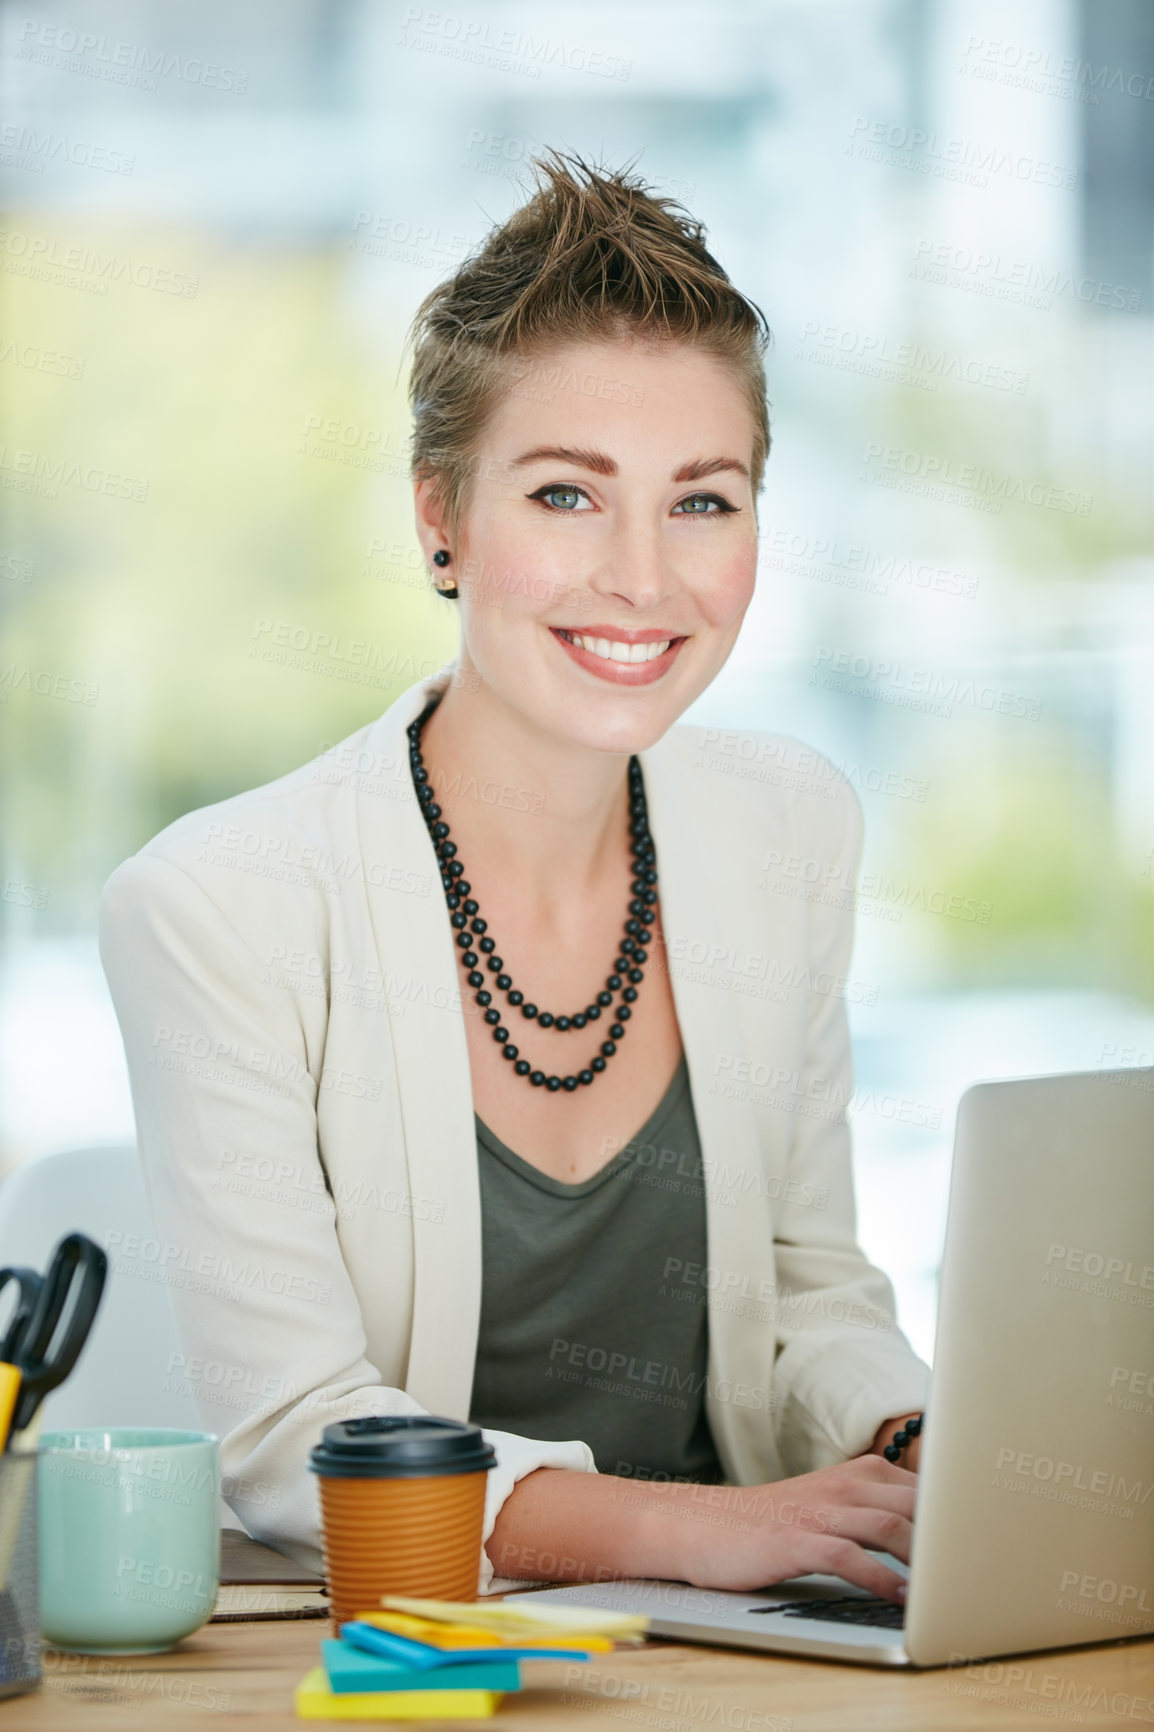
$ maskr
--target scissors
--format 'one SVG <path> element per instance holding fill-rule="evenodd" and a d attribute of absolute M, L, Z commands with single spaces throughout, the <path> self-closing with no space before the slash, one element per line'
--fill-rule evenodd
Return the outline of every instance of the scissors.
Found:
<path fill-rule="evenodd" d="M 73 1232 L 59 1242 L 43 1278 L 29 1270 L 0 1271 L 0 1281 L 17 1279 L 21 1294 L 4 1338 L 3 1358 L 21 1374 L 7 1439 L 28 1427 L 45 1396 L 58 1386 L 71 1372 L 92 1328 L 105 1285 L 108 1259 L 102 1249 L 83 1234 Z"/>
<path fill-rule="evenodd" d="M 0 1269 L 0 1289 L 14 1282 L 17 1289 L 16 1301 L 0 1344 L 0 1449 L 8 1436 L 12 1417 L 21 1384 L 21 1372 L 16 1360 L 42 1287 L 42 1276 L 30 1268 L 8 1266 Z"/>
<path fill-rule="evenodd" d="M 15 1282 L 18 1290 L 16 1303 L 4 1334 L 0 1342 L 0 1362 L 14 1363 L 41 1290 L 43 1277 L 36 1271 L 25 1267 L 6 1266 L 0 1269 L 0 1291 L 11 1282 Z"/>

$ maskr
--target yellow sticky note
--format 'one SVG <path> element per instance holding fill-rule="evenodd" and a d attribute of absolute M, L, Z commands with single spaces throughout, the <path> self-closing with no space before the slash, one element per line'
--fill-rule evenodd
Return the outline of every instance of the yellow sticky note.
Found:
<path fill-rule="evenodd" d="M 295 1692 L 296 1714 L 302 1718 L 362 1720 L 475 1719 L 491 1717 L 502 1700 L 503 1692 L 480 1690 L 426 1690 L 335 1693 L 329 1690 L 325 1668 L 317 1665 L 302 1679 Z"/>
<path fill-rule="evenodd" d="M 650 1619 L 646 1615 L 608 1612 L 590 1607 L 527 1604 L 531 1596 L 518 1596 L 503 1602 L 493 1600 L 468 1603 L 448 1602 L 389 1595 L 381 1598 L 385 1608 L 454 1624 L 474 1624 L 506 1636 L 515 1631 L 518 1636 L 530 1629 L 553 1636 L 562 1633 L 586 1637 L 597 1634 L 623 1640 L 638 1639 L 648 1628 Z"/>
<path fill-rule="evenodd" d="M 388 1632 L 418 1640 L 442 1650 L 478 1647 L 500 1648 L 503 1644 L 501 1638 L 490 1630 L 458 1624 L 449 1625 L 426 1618 L 398 1612 L 375 1611 L 357 1612 L 355 1621 L 364 1622 Z"/>
<path fill-rule="evenodd" d="M 503 1628 L 501 1635 L 489 1629 L 461 1624 L 449 1624 L 398 1612 L 365 1612 L 356 1614 L 356 1619 L 386 1631 L 415 1639 L 443 1651 L 464 1648 L 490 1648 L 498 1651 L 507 1647 L 523 1648 L 527 1647 L 562 1648 L 585 1652 L 612 1652 L 615 1643 L 605 1637 L 573 1635 L 563 1631 L 543 1633 L 539 1624 Z"/>

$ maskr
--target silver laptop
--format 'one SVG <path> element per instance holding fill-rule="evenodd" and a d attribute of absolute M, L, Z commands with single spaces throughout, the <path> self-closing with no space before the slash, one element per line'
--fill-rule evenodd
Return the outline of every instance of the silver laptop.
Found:
<path fill-rule="evenodd" d="M 653 1634 L 680 1640 L 881 1665 L 930 1667 L 1154 1633 L 1154 1069 L 1130 1069 L 976 1085 L 959 1102 L 931 1393 L 921 1450 L 917 1510 L 906 1606 L 897 1608 L 833 1577 L 810 1575 L 751 1594 L 704 1589 L 662 1580 L 537 1589 L 534 1599 L 648 1613 Z"/>

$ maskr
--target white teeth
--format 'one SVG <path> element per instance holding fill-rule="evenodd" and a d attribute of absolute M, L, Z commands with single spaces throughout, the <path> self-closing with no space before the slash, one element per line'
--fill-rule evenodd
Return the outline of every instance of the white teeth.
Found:
<path fill-rule="evenodd" d="M 650 643 L 639 643 L 629 644 L 619 640 L 609 640 L 565 632 L 565 636 L 575 644 L 600 658 L 623 663 L 641 663 L 655 659 L 667 651 L 673 640 L 662 640 Z"/>

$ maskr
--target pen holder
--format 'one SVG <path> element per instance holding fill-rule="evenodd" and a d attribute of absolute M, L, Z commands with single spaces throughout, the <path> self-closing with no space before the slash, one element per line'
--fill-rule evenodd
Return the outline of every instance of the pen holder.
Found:
<path fill-rule="evenodd" d="M 33 1449 L 26 1453 L 6 1452 L 0 1455 L 0 1698 L 18 1695 L 36 1688 L 41 1681 L 36 1479 L 37 1455 Z"/>

